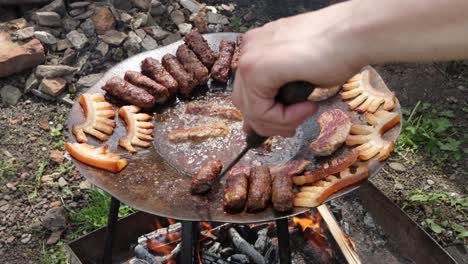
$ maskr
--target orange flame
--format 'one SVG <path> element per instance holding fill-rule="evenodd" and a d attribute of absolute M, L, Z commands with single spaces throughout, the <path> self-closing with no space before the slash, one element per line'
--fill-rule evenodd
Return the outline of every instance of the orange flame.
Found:
<path fill-rule="evenodd" d="M 314 217 L 307 212 L 303 217 L 293 217 L 292 222 L 293 223 L 294 223 L 293 227 L 299 225 L 304 233 L 305 229 L 310 229 L 314 231 L 319 230 L 321 229 L 320 223 L 321 219 L 321 215 L 317 213 L 315 217 Z"/>

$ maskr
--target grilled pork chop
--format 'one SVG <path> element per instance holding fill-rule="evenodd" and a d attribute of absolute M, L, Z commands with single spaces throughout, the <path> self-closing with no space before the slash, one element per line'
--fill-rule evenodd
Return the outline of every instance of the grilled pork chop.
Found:
<path fill-rule="evenodd" d="M 339 109 L 334 109 L 325 112 L 320 115 L 317 121 L 320 127 L 320 133 L 317 139 L 312 142 L 310 146 L 312 153 L 316 156 L 326 156 L 330 155 L 340 147 L 345 141 L 350 131 L 351 125 L 350 119 L 346 113 Z"/>

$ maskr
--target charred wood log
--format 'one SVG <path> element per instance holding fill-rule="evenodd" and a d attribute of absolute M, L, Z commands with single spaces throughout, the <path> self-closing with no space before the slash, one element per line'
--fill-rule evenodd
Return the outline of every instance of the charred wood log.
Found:
<path fill-rule="evenodd" d="M 269 239 L 267 235 L 268 231 L 268 227 L 258 231 L 258 237 L 254 245 L 255 249 L 262 254 L 264 254 L 268 244 Z"/>
<path fill-rule="evenodd" d="M 234 245 L 239 251 L 240 252 L 248 256 L 252 263 L 259 264 L 264 264 L 266 263 L 264 257 L 250 244 L 243 238 L 240 235 L 234 228 L 230 228 L 229 231 L 232 241 Z"/>
<path fill-rule="evenodd" d="M 155 258 L 145 247 L 140 245 L 136 245 L 134 249 L 134 253 L 137 258 L 140 259 L 144 260 L 149 264 L 163 264 Z"/>

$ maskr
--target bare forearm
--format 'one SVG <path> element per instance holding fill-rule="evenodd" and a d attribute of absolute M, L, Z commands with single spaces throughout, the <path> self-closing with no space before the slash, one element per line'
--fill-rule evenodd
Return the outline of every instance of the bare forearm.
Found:
<path fill-rule="evenodd" d="M 342 31 L 345 38 L 354 39 L 353 45 L 367 63 L 398 62 L 436 61 L 468 58 L 468 0 L 410 0 L 383 0 L 379 1 L 369 0 L 353 0 L 349 10 L 347 23 L 343 26 Z"/>

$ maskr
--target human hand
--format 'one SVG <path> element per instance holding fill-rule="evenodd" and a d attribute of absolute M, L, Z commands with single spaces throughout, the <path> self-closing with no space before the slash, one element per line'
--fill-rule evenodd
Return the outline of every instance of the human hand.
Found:
<path fill-rule="evenodd" d="M 242 53 L 234 82 L 233 103 L 243 112 L 245 128 L 254 130 L 259 134 L 265 136 L 279 135 L 284 136 L 293 136 L 296 128 L 317 110 L 317 105 L 311 102 L 305 102 L 287 106 L 277 103 L 274 99 L 280 87 L 288 82 L 300 80 L 306 81 L 322 87 L 329 87 L 342 83 L 359 70 L 365 63 L 359 54 L 354 53 L 354 46 L 358 44 L 345 38 L 347 33 L 343 24 L 349 15 L 349 3 L 341 3 L 322 10 L 279 20 L 269 23 L 260 28 L 248 32 L 243 36 Z"/>

